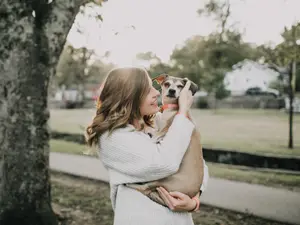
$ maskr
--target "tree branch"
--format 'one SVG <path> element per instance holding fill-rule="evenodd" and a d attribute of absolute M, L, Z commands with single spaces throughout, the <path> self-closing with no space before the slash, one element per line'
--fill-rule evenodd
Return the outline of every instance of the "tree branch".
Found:
<path fill-rule="evenodd" d="M 279 73 L 281 74 L 279 75 L 288 75 L 290 72 L 290 68 L 288 67 L 280 67 L 273 63 L 272 63 L 268 65 L 268 68 L 272 69 Z"/>
<path fill-rule="evenodd" d="M 74 22 L 75 18 L 79 11 L 80 7 L 92 2 L 100 6 L 102 2 L 106 2 L 108 0 L 54 0 L 49 3 L 51 7 L 51 11 L 45 25 L 45 33 L 48 38 L 49 52 L 50 58 L 49 62 L 51 69 L 51 75 L 55 74 L 55 68 L 66 41 L 66 38 Z"/>
<path fill-rule="evenodd" d="M 48 38 L 49 52 L 50 57 L 51 56 L 49 64 L 54 66 L 57 62 L 62 50 L 66 40 L 66 38 L 73 24 L 75 18 L 79 10 L 80 6 L 86 2 L 86 0 L 55 0 L 49 4 L 51 4 L 51 11 L 45 25 L 45 31 Z"/>

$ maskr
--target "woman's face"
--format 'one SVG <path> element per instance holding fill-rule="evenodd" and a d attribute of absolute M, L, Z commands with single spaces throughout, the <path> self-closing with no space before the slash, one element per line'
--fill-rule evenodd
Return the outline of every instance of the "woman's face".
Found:
<path fill-rule="evenodd" d="M 152 115 L 157 113 L 159 110 L 158 101 L 157 101 L 160 94 L 160 92 L 154 88 L 152 84 L 152 81 L 149 76 L 149 91 L 146 97 L 142 103 L 140 107 L 140 112 L 142 116 Z"/>

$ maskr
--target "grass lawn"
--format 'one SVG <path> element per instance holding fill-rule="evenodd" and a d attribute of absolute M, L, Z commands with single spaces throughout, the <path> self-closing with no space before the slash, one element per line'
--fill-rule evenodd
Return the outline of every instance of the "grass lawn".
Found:
<path fill-rule="evenodd" d="M 205 147 L 250 152 L 254 152 L 262 154 L 300 156 L 300 114 L 295 114 L 294 119 L 294 144 L 295 148 L 291 150 L 287 148 L 288 140 L 288 114 L 284 112 L 276 110 L 263 110 L 221 109 L 216 111 L 212 110 L 205 110 L 193 109 L 192 114 L 201 132 L 203 145 Z M 74 110 L 51 110 L 50 125 L 51 129 L 63 132 L 76 133 L 80 133 L 84 132 L 84 128 L 91 122 L 95 112 L 94 109 L 78 109 Z"/>
<path fill-rule="evenodd" d="M 51 179 L 52 205 L 54 210 L 59 216 L 61 223 L 59 224 L 86 225 L 113 225 L 113 213 L 109 195 L 110 191 L 108 183 L 81 178 L 77 178 L 57 173 L 51 173 Z M 201 204 L 200 211 L 198 212 L 193 212 L 192 216 L 195 224 L 208 225 L 231 225 L 235 224 L 244 225 L 282 225 L 284 224 L 259 218 L 249 215 L 212 207 Z"/>
<path fill-rule="evenodd" d="M 59 152 L 66 153 L 83 155 L 83 153 L 90 149 L 87 146 L 78 144 L 71 142 L 59 140 L 51 140 L 50 143 L 50 147 L 51 151 L 55 152 Z"/>
<path fill-rule="evenodd" d="M 207 163 L 209 168 L 209 172 L 211 177 L 215 177 L 245 182 L 249 183 L 266 185 L 267 186 L 280 187 L 296 191 L 300 191 L 300 175 L 283 174 L 274 172 L 266 172 L 258 171 L 252 168 L 247 167 L 235 166 L 221 164 L 211 163 Z M 84 155 L 82 154 L 88 150 L 86 146 L 64 141 L 56 140 L 51 140 L 50 145 L 51 151 L 56 152 L 62 152 L 66 153 L 79 154 Z"/>
<path fill-rule="evenodd" d="M 217 112 L 207 110 L 194 110 L 193 115 L 201 132 L 203 144 L 206 147 L 241 151 L 272 155 L 295 155 L 300 156 L 300 115 L 296 114 L 294 118 L 294 150 L 287 149 L 288 139 L 288 116 L 285 112 L 270 110 L 217 110 Z"/>

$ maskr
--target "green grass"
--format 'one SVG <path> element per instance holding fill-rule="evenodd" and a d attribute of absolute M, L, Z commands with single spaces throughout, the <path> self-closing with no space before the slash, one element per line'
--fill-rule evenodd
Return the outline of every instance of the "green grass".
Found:
<path fill-rule="evenodd" d="M 88 152 L 89 148 L 87 146 L 83 145 L 81 145 L 71 142 L 59 140 L 50 140 L 50 147 L 51 151 L 55 152 L 59 152 L 66 153 L 75 154 L 84 155 L 84 153 Z"/>
<path fill-rule="evenodd" d="M 284 112 L 272 110 L 224 110 L 226 109 L 215 112 L 210 110 L 193 110 L 193 115 L 201 133 L 203 146 L 205 147 L 218 149 L 233 150 L 270 155 L 281 155 L 300 156 L 300 114 L 295 115 L 294 122 L 294 150 L 287 149 L 288 139 L 288 115 Z"/>
<path fill-rule="evenodd" d="M 258 171 L 252 168 L 246 167 L 226 165 L 224 164 L 208 163 L 209 171 L 211 177 L 216 177 L 226 179 L 239 181 L 256 184 L 260 184 L 268 186 L 278 187 L 282 187 L 293 190 L 300 190 L 300 175 L 283 174 L 274 172 L 266 172 Z M 85 145 L 81 145 L 70 142 L 54 140 L 51 140 L 50 145 L 51 151 L 83 155 L 88 149 Z"/>
<path fill-rule="evenodd" d="M 288 114 L 282 111 L 274 110 L 258 110 L 228 109 L 220 109 L 215 112 L 214 110 L 205 110 L 193 109 L 192 114 L 201 132 L 203 146 L 218 149 L 233 150 L 263 154 L 274 155 L 281 155 L 300 156 L 300 114 L 295 114 L 294 119 L 294 150 L 287 149 L 288 139 Z M 90 124 L 95 113 L 94 109 L 77 109 L 75 110 L 51 110 L 50 125 L 51 129 L 58 131 L 72 133 L 83 133 L 85 127 Z"/>

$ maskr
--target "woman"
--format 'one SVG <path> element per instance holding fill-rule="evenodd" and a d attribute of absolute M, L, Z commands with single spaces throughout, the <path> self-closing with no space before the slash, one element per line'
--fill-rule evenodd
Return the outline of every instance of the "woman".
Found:
<path fill-rule="evenodd" d="M 139 68 L 119 68 L 111 71 L 107 76 L 99 97 L 99 103 L 96 115 L 92 123 L 87 129 L 87 140 L 89 145 L 99 145 L 100 158 L 107 169 L 110 177 L 111 199 L 114 212 L 114 225 L 139 225 L 144 224 L 167 225 L 194 225 L 190 211 L 200 208 L 198 202 L 188 196 L 178 192 L 168 193 L 163 187 L 158 190 L 160 194 L 168 204 L 169 208 L 161 206 L 139 192 L 126 187 L 126 183 L 144 182 L 164 178 L 178 171 L 181 161 L 189 144 L 194 125 L 186 116 L 194 98 L 189 90 L 190 82 L 188 82 L 182 91 L 179 100 L 179 111 L 162 143 L 156 143 L 148 134 L 153 126 L 154 115 L 159 111 L 157 100 L 159 92 L 152 86 L 152 82 L 146 70 Z"/>

